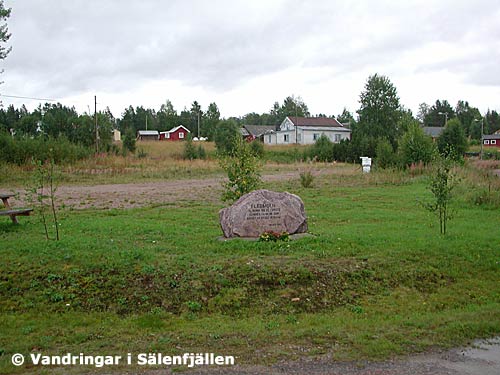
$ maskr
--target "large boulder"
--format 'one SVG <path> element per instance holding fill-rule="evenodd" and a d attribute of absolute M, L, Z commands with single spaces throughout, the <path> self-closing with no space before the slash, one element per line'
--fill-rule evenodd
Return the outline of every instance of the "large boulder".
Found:
<path fill-rule="evenodd" d="M 305 213 L 304 204 L 299 196 L 285 192 L 275 192 L 263 189 L 254 191 L 243 196 L 230 207 L 222 209 L 219 213 L 222 230 L 225 238 L 240 237 L 258 237 L 263 233 L 267 231 L 282 232 L 287 232 L 291 234 L 307 232 L 307 218 Z"/>

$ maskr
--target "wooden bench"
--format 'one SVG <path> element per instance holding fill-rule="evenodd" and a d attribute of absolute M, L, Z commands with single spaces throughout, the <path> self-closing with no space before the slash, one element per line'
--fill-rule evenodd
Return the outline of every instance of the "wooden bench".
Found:
<path fill-rule="evenodd" d="M 30 214 L 33 210 L 32 208 L 12 208 L 7 200 L 15 195 L 13 194 L 0 194 L 0 198 L 4 204 L 5 208 L 4 210 L 0 210 L 0 216 L 9 216 L 14 224 L 18 224 L 17 217 L 18 216 L 29 216 Z"/>

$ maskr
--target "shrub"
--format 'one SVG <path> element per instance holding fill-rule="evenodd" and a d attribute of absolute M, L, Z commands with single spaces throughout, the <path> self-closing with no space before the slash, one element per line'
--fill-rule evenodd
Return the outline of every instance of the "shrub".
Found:
<path fill-rule="evenodd" d="M 388 140 L 384 139 L 380 139 L 377 144 L 376 151 L 376 163 L 378 167 L 384 169 L 388 168 L 393 167 L 397 164 L 397 160 L 396 155 L 393 148 L 391 144 Z"/>
<path fill-rule="evenodd" d="M 378 139 L 371 136 L 361 135 L 358 133 L 354 133 L 353 138 L 350 144 L 349 152 L 348 157 L 348 161 L 358 163 L 360 163 L 360 157 L 369 157 L 374 158 L 376 155 L 376 148 L 378 141 Z"/>
<path fill-rule="evenodd" d="M 199 144 L 197 148 L 193 143 L 191 137 L 189 137 L 185 142 L 184 146 L 183 155 L 182 154 L 183 159 L 187 160 L 202 159 L 206 159 L 207 155 L 205 150 L 201 144 Z"/>
<path fill-rule="evenodd" d="M 128 151 L 134 153 L 136 148 L 136 138 L 134 133 L 132 129 L 128 128 L 125 133 L 124 136 L 122 147 L 125 155 Z"/>
<path fill-rule="evenodd" d="M 300 180 L 302 187 L 307 188 L 311 187 L 314 179 L 314 177 L 310 171 L 304 171 L 300 173 Z"/>
<path fill-rule="evenodd" d="M 333 144 L 330 140 L 326 135 L 322 134 L 316 141 L 310 150 L 310 155 L 312 159 L 319 161 L 325 162 L 329 162 L 333 161 Z"/>
<path fill-rule="evenodd" d="M 222 197 L 222 201 L 233 201 L 238 199 L 245 194 L 256 189 L 261 182 L 259 171 L 260 165 L 258 159 L 252 152 L 249 145 L 243 139 L 241 136 L 236 136 L 232 143 L 234 147 L 231 155 L 221 155 L 219 161 L 221 166 L 227 174 L 229 181 L 223 184 L 224 190 Z"/>
<path fill-rule="evenodd" d="M 454 160 L 461 160 L 468 147 L 468 144 L 466 136 L 462 126 L 458 119 L 454 118 L 449 121 L 446 127 L 441 134 L 438 139 L 438 148 L 441 155 Z"/>
<path fill-rule="evenodd" d="M 251 142 L 250 145 L 251 150 L 255 157 L 262 158 L 264 154 L 264 146 L 262 142 L 256 139 Z"/>
<path fill-rule="evenodd" d="M 420 126 L 416 124 L 412 124 L 405 133 L 404 133 L 399 142 L 399 154 L 400 160 L 404 167 L 408 167 L 412 165 L 421 164 L 425 165 L 431 162 L 435 154 L 435 146 L 430 137 L 425 134 Z"/>
<path fill-rule="evenodd" d="M 214 139 L 218 153 L 221 154 L 231 154 L 235 147 L 235 141 L 237 137 L 242 138 L 238 127 L 235 121 L 231 120 L 223 120 L 218 123 L 215 130 Z"/>
<path fill-rule="evenodd" d="M 20 165 L 31 163 L 32 160 L 38 160 L 43 161 L 51 159 L 57 164 L 70 163 L 88 157 L 93 151 L 89 148 L 71 143 L 67 138 L 62 136 L 58 138 L 13 138 L 9 133 L 2 133 L 0 136 L 0 160 L 8 163 Z"/>
<path fill-rule="evenodd" d="M 197 158 L 198 154 L 196 147 L 193 144 L 193 142 L 190 136 L 187 139 L 184 144 L 183 155 L 183 159 L 192 160 Z"/>
<path fill-rule="evenodd" d="M 333 160 L 339 161 L 341 162 L 354 161 L 354 159 L 351 155 L 351 151 L 352 149 L 351 145 L 351 141 L 347 139 L 343 139 L 338 143 L 333 144 L 332 151 L 333 156 Z"/>

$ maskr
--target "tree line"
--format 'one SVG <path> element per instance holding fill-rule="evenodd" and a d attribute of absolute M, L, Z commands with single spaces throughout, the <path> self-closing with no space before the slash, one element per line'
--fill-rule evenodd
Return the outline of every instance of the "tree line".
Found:
<path fill-rule="evenodd" d="M 368 79 L 365 89 L 360 96 L 360 107 L 355 116 L 345 108 L 341 114 L 328 116 L 350 125 L 353 130 L 353 138 L 385 138 L 395 147 L 398 139 L 411 123 L 419 123 L 424 126 L 433 126 L 444 127 L 445 123 L 458 121 L 465 135 L 470 139 L 479 139 L 481 135 L 481 122 L 483 121 L 484 133 L 488 134 L 500 129 L 500 117 L 498 112 L 489 110 L 483 118 L 477 107 L 471 106 L 467 101 L 461 100 L 453 108 L 447 100 L 438 100 L 432 105 L 422 103 L 416 116 L 400 104 L 396 89 L 387 77 L 375 74 Z M 200 135 L 213 141 L 218 126 L 224 122 L 230 122 L 235 126 L 244 124 L 255 125 L 272 125 L 277 126 L 288 116 L 311 117 L 307 104 L 299 97 L 287 96 L 282 103 L 275 102 L 269 111 L 261 114 L 252 112 L 240 117 L 221 118 L 218 105 L 214 101 L 204 110 L 197 101 L 193 102 L 190 109 L 185 108 L 178 113 L 169 99 L 157 110 L 140 106 L 130 106 L 124 110 L 120 118 L 115 118 L 108 108 L 97 113 L 100 142 L 104 145 L 111 143 L 111 129 L 116 128 L 123 132 L 130 131 L 135 134 L 139 130 L 147 129 L 165 131 L 181 124 L 188 128 L 194 136 Z M 60 104 L 46 103 L 29 112 L 24 105 L 19 108 L 10 105 L 6 108 L 0 108 L 0 131 L 9 132 L 17 137 L 31 137 L 42 136 L 55 138 L 63 136 L 74 143 L 90 147 L 95 143 L 95 118 L 93 114 L 78 114 L 75 108 Z M 315 117 L 328 117 L 324 113 Z"/>

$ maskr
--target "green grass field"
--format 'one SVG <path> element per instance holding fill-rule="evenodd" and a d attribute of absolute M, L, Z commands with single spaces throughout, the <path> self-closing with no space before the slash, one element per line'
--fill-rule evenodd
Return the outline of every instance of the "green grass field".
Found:
<path fill-rule="evenodd" d="M 38 217 L 20 218 L 21 224 L 13 227 L 6 217 L 0 221 L 0 373 L 45 373 L 36 367 L 14 367 L 10 362 L 11 354 L 37 351 L 46 354 L 81 353 L 97 355 L 154 352 L 173 354 L 187 352 L 210 352 L 238 356 L 237 363 L 269 363 L 278 359 L 331 353 L 334 359 L 379 359 L 407 353 L 464 344 L 474 338 L 494 336 L 500 334 L 500 277 L 499 210 L 473 204 L 467 199 L 468 185 L 464 183 L 459 187 L 454 207 L 456 211 L 446 236 L 439 235 L 438 220 L 418 205 L 417 200 L 430 198 L 425 177 L 380 172 L 365 176 L 336 174 L 315 178 L 313 189 L 303 189 L 296 180 L 268 184 L 268 188 L 296 193 L 304 200 L 312 237 L 290 242 L 270 243 L 240 241 L 219 242 L 218 210 L 223 206 L 199 201 L 128 210 L 104 210 L 62 211 L 60 223 L 61 241 L 46 241 Z"/>

